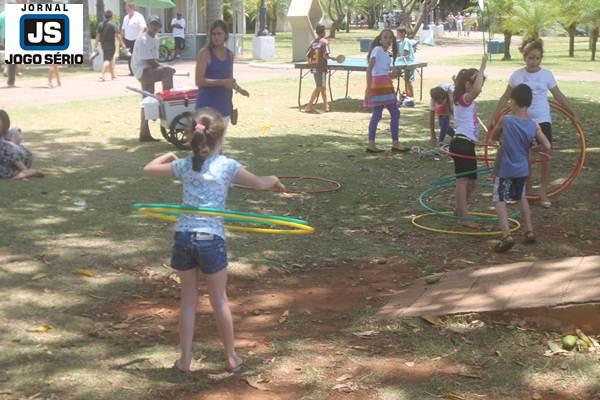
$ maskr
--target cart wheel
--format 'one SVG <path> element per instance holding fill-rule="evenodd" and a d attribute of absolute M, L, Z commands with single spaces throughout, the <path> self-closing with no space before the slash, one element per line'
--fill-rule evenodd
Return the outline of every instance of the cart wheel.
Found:
<path fill-rule="evenodd" d="M 169 50 L 166 46 L 162 46 L 162 44 L 159 48 L 159 61 L 162 62 L 167 62 L 169 58 Z"/>
<path fill-rule="evenodd" d="M 160 129 L 161 131 L 162 136 L 169 142 L 171 142 L 171 139 L 169 134 L 166 128 L 165 128 L 161 125 Z"/>
<path fill-rule="evenodd" d="M 189 149 L 188 141 L 186 135 L 186 131 L 190 128 L 194 126 L 195 122 L 193 117 L 193 113 L 189 112 L 185 112 L 176 116 L 172 121 L 170 126 L 169 135 L 169 141 L 174 144 L 177 148 L 182 149 Z"/>

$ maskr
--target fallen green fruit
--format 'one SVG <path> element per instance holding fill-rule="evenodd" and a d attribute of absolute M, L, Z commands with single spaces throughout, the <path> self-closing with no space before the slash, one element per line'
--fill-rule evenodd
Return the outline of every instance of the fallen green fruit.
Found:
<path fill-rule="evenodd" d="M 577 342 L 577 337 L 572 335 L 568 335 L 562 338 L 562 345 L 564 349 L 568 350 L 572 350 L 575 346 Z"/>
<path fill-rule="evenodd" d="M 437 274 L 433 274 L 424 278 L 426 283 L 429 284 L 434 284 L 440 281 L 441 279 L 441 275 Z"/>

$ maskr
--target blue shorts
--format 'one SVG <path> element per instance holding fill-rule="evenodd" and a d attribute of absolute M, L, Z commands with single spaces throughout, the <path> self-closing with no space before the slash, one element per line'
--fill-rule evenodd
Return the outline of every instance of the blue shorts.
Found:
<path fill-rule="evenodd" d="M 221 237 L 211 234 L 192 232 L 176 232 L 174 238 L 174 242 L 171 259 L 171 267 L 176 270 L 181 271 L 186 271 L 198 267 L 203 273 L 210 274 L 218 272 L 228 266 L 228 260 L 225 242 Z"/>
<path fill-rule="evenodd" d="M 495 177 L 494 181 L 493 198 L 493 202 L 504 202 L 507 200 L 512 200 L 517 201 L 522 199 L 525 195 L 525 190 L 524 190 L 527 178 L 528 177 L 513 177 L 509 178 Z"/>

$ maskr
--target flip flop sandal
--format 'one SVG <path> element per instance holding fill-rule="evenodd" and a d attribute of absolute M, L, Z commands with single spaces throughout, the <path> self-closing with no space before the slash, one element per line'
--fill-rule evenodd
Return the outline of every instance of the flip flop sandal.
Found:
<path fill-rule="evenodd" d="M 524 235 L 524 243 L 527 244 L 533 244 L 536 242 L 536 238 L 535 234 L 531 231 L 527 231 Z"/>
<path fill-rule="evenodd" d="M 503 253 L 509 250 L 513 247 L 515 243 L 513 238 L 509 235 L 508 236 L 504 236 L 494 247 L 494 251 L 498 253 Z"/>
<path fill-rule="evenodd" d="M 381 153 L 385 151 L 386 150 L 380 149 L 374 149 L 366 148 L 366 152 L 369 153 Z"/>
<path fill-rule="evenodd" d="M 547 200 L 541 200 L 539 203 L 539 205 L 543 208 L 548 209 L 552 207 L 552 205 L 551 201 Z"/>
<path fill-rule="evenodd" d="M 405 153 L 410 151 L 410 149 L 406 148 L 400 148 L 392 147 L 391 149 L 392 153 Z"/>
<path fill-rule="evenodd" d="M 243 366 L 243 362 L 239 364 L 236 367 L 232 368 L 226 368 L 227 372 L 234 374 L 236 374 L 236 375 L 241 373 Z"/>

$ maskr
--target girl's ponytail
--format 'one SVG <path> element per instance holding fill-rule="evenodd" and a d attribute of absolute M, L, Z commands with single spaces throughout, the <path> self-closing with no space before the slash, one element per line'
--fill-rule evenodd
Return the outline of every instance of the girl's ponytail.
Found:
<path fill-rule="evenodd" d="M 196 124 L 193 128 L 190 144 L 193 153 L 192 162 L 192 169 L 197 172 L 201 171 L 204 162 L 215 149 L 220 142 L 224 135 L 225 127 L 223 119 L 220 114 L 208 108 L 204 108 L 199 110 L 195 118 Z"/>

